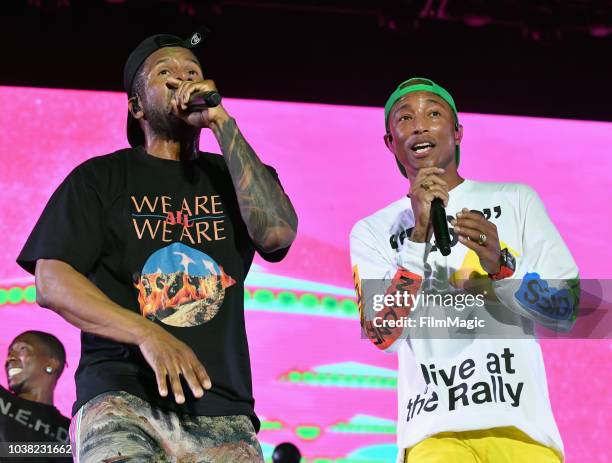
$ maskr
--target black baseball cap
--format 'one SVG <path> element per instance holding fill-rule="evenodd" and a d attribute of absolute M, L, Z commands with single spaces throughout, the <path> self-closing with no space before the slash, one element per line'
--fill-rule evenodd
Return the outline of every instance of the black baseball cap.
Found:
<path fill-rule="evenodd" d="M 140 68 L 147 58 L 149 56 L 158 49 L 166 47 L 181 47 L 193 50 L 199 47 L 210 35 L 211 31 L 205 27 L 201 27 L 187 39 L 182 39 L 178 36 L 166 34 L 159 34 L 151 36 L 143 40 L 130 54 L 125 64 L 124 69 L 123 78 L 124 88 L 129 98 L 133 97 L 133 83 Z M 139 123 L 131 114 L 128 109 L 127 126 L 127 137 L 130 144 L 133 147 L 144 144 L 145 139 Z"/>

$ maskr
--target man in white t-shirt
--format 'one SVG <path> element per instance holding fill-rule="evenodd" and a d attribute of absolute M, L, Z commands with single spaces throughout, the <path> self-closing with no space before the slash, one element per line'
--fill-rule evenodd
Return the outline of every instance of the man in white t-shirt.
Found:
<path fill-rule="evenodd" d="M 537 324 L 558 331 L 569 331 L 575 321 L 578 302 L 578 268 L 535 192 L 528 185 L 478 182 L 464 179 L 458 174 L 459 148 L 463 133 L 454 101 L 448 92 L 427 78 L 412 78 L 399 85 L 385 104 L 385 142 L 411 186 L 409 194 L 357 223 L 351 233 L 351 256 L 364 334 L 379 348 L 399 354 L 398 395 L 398 462 L 420 463 L 457 462 L 557 463 L 563 460 L 563 444 L 551 410 L 542 353 L 535 335 Z M 433 242 L 430 212 L 433 198 L 441 198 L 449 218 L 451 254 L 444 256 Z"/>

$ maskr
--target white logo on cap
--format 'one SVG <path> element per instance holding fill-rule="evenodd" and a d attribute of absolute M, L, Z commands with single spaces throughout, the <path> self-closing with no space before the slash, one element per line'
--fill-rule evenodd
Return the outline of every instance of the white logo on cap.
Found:
<path fill-rule="evenodd" d="M 191 38 L 191 45 L 197 45 L 202 39 L 201 34 L 197 32 L 193 34 Z"/>

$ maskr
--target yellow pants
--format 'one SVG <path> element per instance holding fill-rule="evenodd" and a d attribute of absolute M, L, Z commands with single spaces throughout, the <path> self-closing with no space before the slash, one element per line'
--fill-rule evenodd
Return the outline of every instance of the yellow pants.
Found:
<path fill-rule="evenodd" d="M 462 432 L 446 432 L 435 435 L 420 442 L 413 447 L 405 450 L 404 463 L 562 463 L 562 457 L 551 449 L 535 441 L 515 427 L 501 427 L 491 429 Z"/>

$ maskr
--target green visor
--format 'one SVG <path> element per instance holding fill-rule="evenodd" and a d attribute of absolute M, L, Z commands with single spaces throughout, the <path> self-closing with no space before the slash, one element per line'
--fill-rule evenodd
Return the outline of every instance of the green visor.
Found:
<path fill-rule="evenodd" d="M 385 105 L 385 129 L 389 133 L 389 125 L 388 123 L 389 115 L 394 104 L 406 94 L 419 91 L 423 91 L 435 94 L 442 98 L 452 109 L 455 117 L 456 127 L 459 125 L 458 118 L 458 114 L 454 100 L 448 91 L 431 80 L 426 78 L 417 77 L 413 77 L 401 83 L 389 97 Z M 459 165 L 460 153 L 460 148 L 458 144 L 456 147 L 456 164 Z"/>

